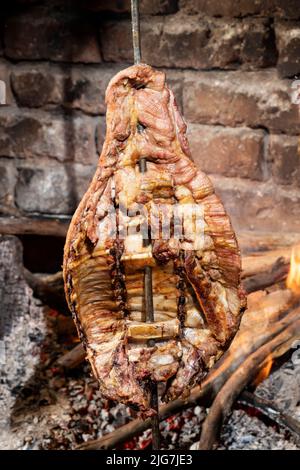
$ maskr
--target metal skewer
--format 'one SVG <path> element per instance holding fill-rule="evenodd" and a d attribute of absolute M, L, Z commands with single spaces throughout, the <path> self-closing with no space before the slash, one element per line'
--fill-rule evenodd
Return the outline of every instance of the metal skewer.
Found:
<path fill-rule="evenodd" d="M 132 33 L 133 43 L 134 63 L 138 65 L 141 61 L 141 47 L 140 34 L 139 11 L 139 0 L 131 0 Z M 158 390 L 157 383 L 150 382 L 151 406 L 157 413 L 151 418 L 152 438 L 152 446 L 153 450 L 160 450 L 159 410 L 158 397 Z M 153 291 L 152 282 L 152 270 L 151 266 L 146 266 L 144 269 L 144 295 L 145 303 L 146 323 L 154 323 Z M 141 157 L 139 163 L 139 168 L 141 173 L 145 173 L 147 170 L 147 162 L 145 157 Z M 153 339 L 148 341 L 148 346 L 152 347 L 156 344 Z M 151 244 L 150 235 L 146 244 Z M 138 131 L 142 131 L 142 126 L 138 126 Z"/>
<path fill-rule="evenodd" d="M 131 9 L 132 31 L 133 46 L 134 56 L 134 64 L 137 64 L 141 62 L 141 51 L 140 32 L 139 11 L 139 1 L 137 0 L 131 0 Z"/>

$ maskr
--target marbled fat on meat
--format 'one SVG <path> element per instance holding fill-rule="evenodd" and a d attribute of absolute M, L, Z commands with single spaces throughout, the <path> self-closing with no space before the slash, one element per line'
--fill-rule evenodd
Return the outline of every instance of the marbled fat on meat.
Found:
<path fill-rule="evenodd" d="M 111 81 L 106 92 L 107 114 L 107 129 L 105 142 L 94 177 L 73 218 L 67 236 L 64 257 L 64 278 L 67 299 L 94 373 L 99 382 L 101 392 L 107 397 L 133 406 L 144 414 L 152 415 L 148 381 L 165 382 L 164 401 L 188 394 L 192 386 L 200 381 L 227 348 L 238 328 L 245 305 L 245 297 L 240 285 L 240 255 L 235 236 L 228 217 L 207 176 L 197 169 L 191 158 L 186 135 L 186 126 L 178 111 L 173 93 L 165 83 L 165 74 L 144 64 L 130 67 L 116 75 Z M 155 322 L 151 325 L 145 321 L 144 280 L 143 270 L 146 265 L 152 265 L 154 314 Z M 193 217 L 181 218 L 191 206 L 200 210 L 200 226 L 196 225 Z M 138 166 L 141 157 L 147 158 L 147 172 L 141 173 Z M 151 244 L 144 242 L 151 227 Z M 162 230 L 162 223 L 169 231 L 166 237 Z M 149 348 L 149 339 L 155 340 Z"/>

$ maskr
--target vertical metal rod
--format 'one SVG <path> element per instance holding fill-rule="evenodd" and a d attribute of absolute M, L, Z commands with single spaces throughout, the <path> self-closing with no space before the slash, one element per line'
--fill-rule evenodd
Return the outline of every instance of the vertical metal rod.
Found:
<path fill-rule="evenodd" d="M 133 47 L 134 57 L 134 63 L 137 64 L 141 62 L 141 51 L 140 32 L 139 11 L 139 1 L 137 0 L 131 0 L 131 6 L 132 28 Z"/>
<path fill-rule="evenodd" d="M 140 33 L 139 10 L 139 0 L 131 0 L 132 33 L 134 57 L 134 63 L 138 65 L 141 61 L 141 48 Z M 158 390 L 157 383 L 151 381 L 150 385 L 151 403 L 151 407 L 156 411 L 156 415 L 152 417 L 151 423 L 152 431 L 152 446 L 153 450 L 159 450 L 160 448 L 159 412 L 158 395 Z M 154 321 L 153 292 L 152 281 L 152 269 L 150 266 L 146 266 L 144 270 L 144 287 L 146 322 L 153 323 Z M 139 162 L 140 173 L 145 173 L 147 170 L 147 163 L 146 158 L 142 157 Z M 149 340 L 148 346 L 152 348 L 155 344 L 155 340 Z M 138 125 L 138 132 L 142 130 Z M 147 243 L 151 243 L 150 238 Z"/>
<path fill-rule="evenodd" d="M 152 408 L 156 410 L 156 415 L 153 416 L 151 420 L 152 440 L 152 449 L 155 450 L 160 450 L 160 442 L 159 413 L 158 392 L 158 388 L 157 383 L 153 382 L 151 385 L 151 404 Z"/>
<path fill-rule="evenodd" d="M 154 316 L 153 297 L 152 276 L 152 269 L 149 265 L 144 268 L 145 272 L 144 276 L 145 282 L 144 284 L 145 288 L 144 294 L 145 296 L 145 302 L 146 318 L 146 322 L 149 323 L 153 323 L 154 321 Z"/>

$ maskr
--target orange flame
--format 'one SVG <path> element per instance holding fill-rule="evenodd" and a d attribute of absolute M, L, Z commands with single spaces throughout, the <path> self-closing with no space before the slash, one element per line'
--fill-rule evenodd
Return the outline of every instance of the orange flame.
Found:
<path fill-rule="evenodd" d="M 273 363 L 273 359 L 271 354 L 269 354 L 266 359 L 264 365 L 257 375 L 253 382 L 254 385 L 257 386 L 264 380 L 269 376 L 272 368 Z"/>
<path fill-rule="evenodd" d="M 290 264 L 290 268 L 286 283 L 287 287 L 297 294 L 300 294 L 300 246 L 293 246 L 292 250 Z"/>

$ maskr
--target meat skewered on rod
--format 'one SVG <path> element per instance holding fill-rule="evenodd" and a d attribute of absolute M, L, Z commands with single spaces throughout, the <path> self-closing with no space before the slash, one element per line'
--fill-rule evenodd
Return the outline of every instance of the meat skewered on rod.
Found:
<path fill-rule="evenodd" d="M 186 126 L 177 108 L 174 96 L 165 81 L 165 74 L 145 64 L 136 64 L 118 73 L 111 81 L 106 92 L 107 114 L 107 128 L 105 141 L 94 177 L 73 218 L 67 236 L 64 255 L 64 277 L 67 300 L 89 360 L 103 395 L 132 406 L 144 415 L 155 416 L 157 412 L 152 402 L 148 383 L 162 383 L 166 385 L 162 398 L 165 402 L 187 394 L 192 386 L 200 381 L 228 347 L 238 328 L 246 298 L 240 286 L 240 255 L 235 236 L 228 217 L 207 176 L 197 168 L 192 161 L 186 136 Z M 145 244 L 142 230 L 131 231 L 135 228 L 142 228 L 151 219 L 159 221 L 157 225 L 151 223 L 151 243 Z M 153 301 L 154 322 L 148 323 L 145 317 L 145 296 Z M 152 273 L 152 289 L 145 286 L 145 274 L 150 266 Z M 141 173 L 138 163 L 147 156 L 147 171 Z M 184 217 L 190 213 L 189 208 L 196 210 L 196 218 Z M 170 228 L 168 236 L 163 235 L 165 224 Z"/>
<path fill-rule="evenodd" d="M 141 46 L 140 35 L 139 12 L 139 0 L 131 0 L 132 33 L 134 56 L 134 63 L 138 65 L 141 61 Z M 156 383 L 152 381 L 150 384 L 151 406 L 157 413 L 151 418 L 152 438 L 152 446 L 153 450 L 158 450 L 160 447 L 160 439 L 159 420 L 158 387 Z M 152 270 L 151 266 L 145 266 L 144 271 L 144 294 L 145 304 L 146 322 L 153 323 L 154 319 L 153 293 L 152 284 Z M 139 168 L 141 173 L 145 173 L 147 170 L 147 162 L 145 157 L 141 157 L 139 161 Z M 155 347 L 155 341 L 151 338 L 148 342 L 148 347 Z M 142 131 L 142 127 L 139 125 L 137 130 Z M 150 238 L 147 243 L 151 243 Z"/>

